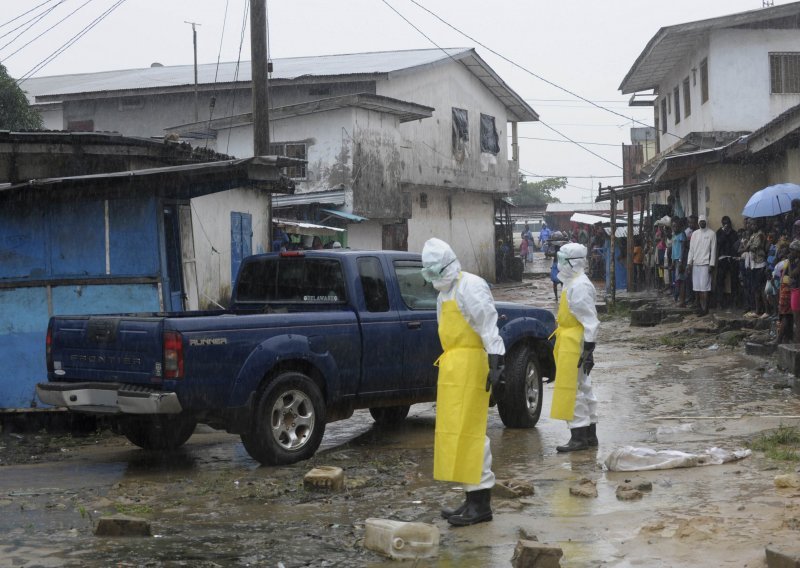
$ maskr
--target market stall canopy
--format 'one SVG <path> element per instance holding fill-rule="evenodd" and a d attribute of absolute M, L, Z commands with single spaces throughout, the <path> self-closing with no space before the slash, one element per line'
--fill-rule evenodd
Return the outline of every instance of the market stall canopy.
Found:
<path fill-rule="evenodd" d="M 574 222 L 583 224 L 594 225 L 598 223 L 602 223 L 605 224 L 610 223 L 610 218 L 601 216 L 588 214 L 584 213 L 574 213 L 570 218 L 570 222 Z"/>
<path fill-rule="evenodd" d="M 345 232 L 345 229 L 297 221 L 293 221 L 281 219 L 273 219 L 273 224 L 277 225 L 283 228 L 286 233 L 290 234 L 323 236 L 324 235 L 337 235 Z"/>

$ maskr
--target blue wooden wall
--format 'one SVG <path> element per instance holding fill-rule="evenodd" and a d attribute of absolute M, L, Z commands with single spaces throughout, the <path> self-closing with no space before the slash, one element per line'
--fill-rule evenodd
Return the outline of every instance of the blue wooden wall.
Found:
<path fill-rule="evenodd" d="M 46 379 L 45 354 L 45 338 L 49 315 L 158 311 L 160 306 L 158 284 L 125 282 L 128 277 L 160 277 L 162 269 L 159 230 L 160 204 L 154 196 L 108 200 L 110 274 L 106 274 L 105 201 L 100 197 L 57 200 L 33 199 L 0 203 L 0 359 L 3 363 L 0 373 L 0 408 L 26 408 L 35 404 L 35 384 Z M 48 306 L 48 285 L 51 299 Z"/>

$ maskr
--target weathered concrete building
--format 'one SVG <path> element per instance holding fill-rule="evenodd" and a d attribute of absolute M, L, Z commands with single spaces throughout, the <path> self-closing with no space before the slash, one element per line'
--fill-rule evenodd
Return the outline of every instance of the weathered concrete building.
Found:
<path fill-rule="evenodd" d="M 331 207 L 347 225 L 349 247 L 371 249 L 387 248 L 420 250 L 425 240 L 434 235 L 451 242 L 466 268 L 493 280 L 496 202 L 518 187 L 515 123 L 538 120 L 538 115 L 471 49 L 431 49 L 274 60 L 270 80 L 272 153 L 305 159 L 307 165 L 290 169 L 299 195 L 343 190 L 343 203 Z M 241 157 L 253 155 L 249 62 L 198 66 L 200 108 L 194 108 L 193 66 L 165 67 L 32 79 L 21 85 L 45 112 L 47 128 L 113 130 L 136 136 L 160 137 L 171 134 L 194 145 Z M 209 241 L 196 243 L 198 257 L 216 254 L 221 268 L 219 282 L 201 282 L 201 291 L 230 285 L 228 251 L 216 240 L 229 233 L 230 227 L 212 226 L 217 197 L 192 200 L 196 219 L 206 230 Z M 319 207 L 305 208 L 316 216 L 305 220 L 319 223 Z M 268 207 L 269 203 L 248 203 L 248 207 Z M 306 203 L 315 205 L 313 196 Z"/>
<path fill-rule="evenodd" d="M 616 197 L 622 199 L 638 196 L 650 195 L 650 204 L 667 204 L 669 196 L 675 215 L 706 214 L 715 229 L 722 215 L 729 215 L 737 226 L 741 226 L 741 211 L 752 193 L 775 182 L 799 182 L 797 166 L 788 165 L 778 171 L 772 161 L 766 162 L 753 151 L 747 136 L 760 129 L 800 103 L 800 1 L 711 19 L 665 27 L 659 30 L 639 55 L 619 87 L 623 94 L 633 94 L 632 105 L 649 94 L 653 105 L 658 154 L 642 165 L 640 183 L 616 189 Z M 796 153 L 787 157 L 790 163 L 798 158 Z M 601 200 L 610 198 L 608 192 L 601 192 Z"/>

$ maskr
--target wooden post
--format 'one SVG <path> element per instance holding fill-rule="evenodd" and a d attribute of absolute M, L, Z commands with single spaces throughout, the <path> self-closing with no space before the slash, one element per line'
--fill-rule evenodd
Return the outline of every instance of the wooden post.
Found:
<path fill-rule="evenodd" d="M 627 290 L 629 293 L 634 291 L 633 256 L 634 232 L 633 209 L 634 200 L 632 196 L 627 199 L 627 235 L 626 258 L 627 280 Z"/>
<path fill-rule="evenodd" d="M 253 131 L 253 150 L 254 156 L 263 156 L 269 154 L 270 141 L 269 128 L 269 102 L 266 5 L 266 0 L 250 0 L 251 55 L 252 101 Z M 271 193 L 267 193 L 266 217 L 267 237 L 268 250 L 271 250 L 273 237 L 272 216 Z"/>
<path fill-rule="evenodd" d="M 615 303 L 616 282 L 615 259 L 615 255 L 616 239 L 615 235 L 616 231 L 616 215 L 617 203 L 616 194 L 614 189 L 610 189 L 611 201 L 611 223 L 609 272 L 610 278 L 611 306 L 613 307 Z"/>

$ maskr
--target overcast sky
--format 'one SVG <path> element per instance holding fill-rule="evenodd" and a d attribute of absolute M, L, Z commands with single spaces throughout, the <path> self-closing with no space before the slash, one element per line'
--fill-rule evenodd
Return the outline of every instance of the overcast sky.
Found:
<path fill-rule="evenodd" d="M 270 56 L 274 58 L 439 47 L 473 47 L 523 99 L 539 113 L 542 122 L 520 124 L 520 168 L 532 182 L 550 176 L 568 176 L 568 187 L 556 194 L 564 202 L 590 201 L 596 195 L 597 183 L 621 185 L 621 144 L 629 142 L 634 120 L 653 125 L 651 108 L 631 108 L 617 88 L 642 49 L 661 27 L 762 8 L 762 0 L 550 0 L 415 0 L 339 0 L 268 0 Z M 193 63 L 191 26 L 183 21 L 198 22 L 198 63 L 238 60 L 245 0 L 122 0 L 0 0 L 0 59 L 13 77 L 23 77 L 108 9 L 119 6 L 33 76 L 41 76 L 145 67 L 156 61 L 168 66 Z M 33 27 L 11 30 L 52 5 L 54 9 Z M 590 100 L 619 114 L 596 108 L 548 82 Z M 241 48 L 242 60 L 250 60 L 249 28 Z M 42 3 L 42 7 L 4 26 L 3 24 Z M 453 27 L 449 27 L 418 6 L 422 5 Z M 583 144 L 586 150 L 565 140 L 563 135 Z M 775 0 L 774 5 L 791 3 L 784 0 Z"/>

